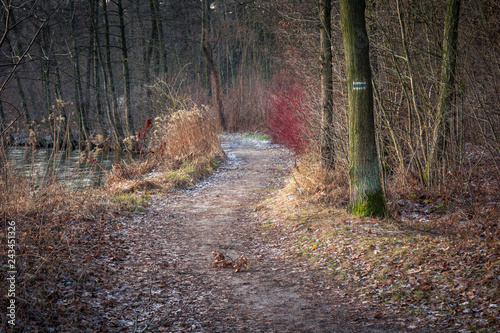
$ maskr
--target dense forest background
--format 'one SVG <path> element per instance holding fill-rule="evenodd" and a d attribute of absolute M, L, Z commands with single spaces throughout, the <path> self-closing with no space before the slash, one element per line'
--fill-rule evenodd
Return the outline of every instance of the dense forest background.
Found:
<path fill-rule="evenodd" d="M 275 140 L 286 144 L 298 154 L 313 150 L 321 133 L 321 108 L 319 46 L 320 25 L 319 4 L 313 1 L 158 1 L 19 1 L 2 1 L 2 35 L 0 43 L 0 125 L 2 131 L 11 125 L 1 140 L 18 143 L 57 144 L 61 146 L 111 145 L 131 141 L 148 118 L 159 117 L 175 106 L 180 95 L 188 97 L 196 103 L 213 105 L 212 117 L 224 120 L 223 128 L 230 131 L 268 131 Z M 461 1 L 458 30 L 458 49 L 455 81 L 451 108 L 442 116 L 438 111 L 439 86 L 441 79 L 446 2 L 438 1 L 391 1 L 367 1 L 367 21 L 373 76 L 378 147 L 382 167 L 387 176 L 402 175 L 422 184 L 429 184 L 448 175 L 470 175 L 469 155 L 480 154 L 499 157 L 500 44 L 499 18 L 500 4 L 494 0 Z M 332 140 L 337 166 L 347 168 L 347 94 L 342 41 L 339 24 L 339 4 L 334 1 L 332 9 L 333 112 Z M 427 171 L 436 144 L 444 148 L 436 168 L 439 175 L 430 180 Z M 488 161 L 491 168 L 499 170 L 498 160 L 494 158 Z M 445 133 L 446 143 L 436 141 L 436 133 Z"/>

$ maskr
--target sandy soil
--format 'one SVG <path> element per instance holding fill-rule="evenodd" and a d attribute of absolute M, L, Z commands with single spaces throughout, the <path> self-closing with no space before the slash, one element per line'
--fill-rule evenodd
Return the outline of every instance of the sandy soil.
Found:
<path fill-rule="evenodd" d="M 290 159 L 288 152 L 264 141 L 233 135 L 222 137 L 228 159 L 215 174 L 195 187 L 184 191 L 175 197 L 154 197 L 147 211 L 116 221 L 117 227 L 99 254 L 100 260 L 93 272 L 86 272 L 91 283 L 84 288 L 83 301 L 103 315 L 90 320 L 84 326 L 100 327 L 98 331 L 151 332 L 397 332 L 416 331 L 414 321 L 398 317 L 386 317 L 380 310 L 363 303 L 355 293 L 335 284 L 324 274 L 312 268 L 306 263 L 289 257 L 279 237 L 272 239 L 262 234 L 262 224 L 254 207 L 258 202 L 282 185 Z M 216 249 L 235 261 L 243 254 L 248 260 L 248 270 L 240 272 L 230 268 L 215 268 L 211 266 Z"/>

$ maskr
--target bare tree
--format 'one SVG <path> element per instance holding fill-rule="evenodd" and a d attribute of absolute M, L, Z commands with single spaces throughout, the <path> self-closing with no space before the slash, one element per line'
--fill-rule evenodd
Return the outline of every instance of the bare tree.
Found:
<path fill-rule="evenodd" d="M 458 141 L 452 135 L 452 129 L 456 128 L 455 123 L 456 118 L 453 107 L 453 101 L 455 89 L 455 83 L 457 56 L 458 26 L 461 0 L 447 0 L 447 6 L 443 42 L 443 53 L 441 71 L 441 78 L 435 124 L 432 133 L 432 139 L 428 158 L 424 176 L 425 181 L 429 184 L 435 183 L 438 171 L 436 168 L 440 162 L 442 168 L 446 169 L 448 163 L 457 162 L 455 145 L 452 141 Z M 455 150 L 455 155 L 452 151 Z"/>

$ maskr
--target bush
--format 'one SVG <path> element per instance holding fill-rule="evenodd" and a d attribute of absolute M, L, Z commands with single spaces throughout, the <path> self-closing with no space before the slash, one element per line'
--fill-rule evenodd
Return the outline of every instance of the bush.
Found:
<path fill-rule="evenodd" d="M 268 131 L 273 141 L 284 145 L 295 153 L 299 155 L 303 154 L 306 150 L 308 146 L 308 138 L 310 134 L 310 128 L 307 121 L 308 113 L 304 105 L 304 95 L 303 88 L 298 85 L 294 84 L 282 88 L 270 94 L 271 106 L 268 112 Z"/>

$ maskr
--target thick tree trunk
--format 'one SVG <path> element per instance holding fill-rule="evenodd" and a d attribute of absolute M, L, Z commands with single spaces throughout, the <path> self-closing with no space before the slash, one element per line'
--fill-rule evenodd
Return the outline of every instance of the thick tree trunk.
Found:
<path fill-rule="evenodd" d="M 340 4 L 341 26 L 346 63 L 348 92 L 349 134 L 349 167 L 350 189 L 350 204 L 349 209 L 353 214 L 361 216 L 387 216 L 387 210 L 380 180 L 378 158 L 375 137 L 375 129 L 373 107 L 373 96 L 369 55 L 369 41 L 366 30 L 365 19 L 365 0 L 341 0 Z"/>
<path fill-rule="evenodd" d="M 124 12 L 122 4 L 122 0 L 118 0 L 117 5 L 119 20 L 120 35 L 121 45 L 122 63 L 123 73 L 124 95 L 125 105 L 125 128 L 127 137 L 134 136 L 134 129 L 131 110 L 130 81 L 129 63 L 127 43 L 125 31 Z"/>
<path fill-rule="evenodd" d="M 150 0 L 151 22 L 151 30 L 150 47 L 153 46 L 153 51 L 155 54 L 156 63 L 155 61 L 155 71 L 157 75 L 166 75 L 167 71 L 166 54 L 164 40 L 163 24 L 159 14 L 159 8 L 160 4 L 158 0 Z"/>
<path fill-rule="evenodd" d="M 40 68 L 41 70 L 41 76 L 43 96 L 45 104 L 45 111 L 53 141 L 53 147 L 62 147 L 62 140 L 59 135 L 57 124 L 58 120 L 55 114 L 53 107 L 55 103 L 52 92 L 51 93 L 50 77 L 51 61 L 48 57 L 50 48 L 51 36 L 50 27 L 46 26 L 41 31 L 40 53 L 46 56 L 44 60 L 43 60 Z"/>
<path fill-rule="evenodd" d="M 28 106 L 26 96 L 20 79 L 19 76 L 16 76 L 16 83 L 18 87 L 18 93 L 20 98 L 21 104 L 22 113 L 24 117 L 25 123 L 29 131 L 29 136 L 34 140 L 36 140 L 36 134 L 34 131 L 33 125 L 30 114 L 29 114 L 28 110 Z"/>
<path fill-rule="evenodd" d="M 333 139 L 333 96 L 332 92 L 333 88 L 332 65 L 331 32 L 331 0 L 320 0 L 320 20 L 321 68 L 321 99 L 322 115 L 321 126 L 320 149 L 322 165 L 325 170 L 330 170 L 334 168 L 335 160 L 335 155 Z"/>
<path fill-rule="evenodd" d="M 5 120 L 5 116 L 3 108 L 3 103 L 1 99 L 0 102 L 0 132 L 2 132 L 7 126 Z"/>
<path fill-rule="evenodd" d="M 75 93 L 75 104 L 79 134 L 79 141 L 88 141 L 88 126 L 87 122 L 86 111 L 83 104 L 83 96 L 80 75 L 80 68 L 79 57 L 77 53 L 76 46 L 73 51 L 74 51 L 73 58 L 74 87 Z"/>
<path fill-rule="evenodd" d="M 5 146 L 3 147 L 10 145 L 14 140 L 13 136 L 7 131 L 7 126 L 4 112 L 3 103 L 3 102 L 0 98 L 0 147 Z"/>
<path fill-rule="evenodd" d="M 158 36 L 159 48 L 160 68 L 162 72 L 161 74 L 166 75 L 167 75 L 168 71 L 167 55 L 166 42 L 163 26 L 163 21 L 160 17 L 158 20 Z M 156 9 L 157 11 L 157 15 L 160 16 L 160 2 L 157 0 L 155 0 Z"/>
<path fill-rule="evenodd" d="M 45 116 L 47 116 L 47 121 L 48 119 L 51 132 L 52 133 L 54 129 L 53 126 L 53 121 L 50 117 L 52 110 L 53 101 L 50 87 L 49 74 L 50 68 L 50 64 L 48 60 L 44 60 L 41 65 L 41 80 L 44 104 L 45 104 Z"/>
<path fill-rule="evenodd" d="M 45 105 L 45 112 L 47 116 L 51 114 L 51 107 L 53 103 L 53 100 L 51 95 L 50 86 L 49 76 L 50 72 L 50 61 L 48 57 L 47 58 L 48 52 L 48 46 L 50 35 L 49 27 L 45 27 L 41 32 L 40 53 L 46 57 L 42 62 L 40 67 L 41 73 L 42 88 L 44 101 Z"/>
<path fill-rule="evenodd" d="M 453 146 L 451 140 L 451 125 L 455 119 L 453 103 L 457 56 L 458 26 L 461 0 L 448 0 L 445 21 L 441 75 L 441 79 L 436 117 L 432 135 L 432 139 L 428 161 L 425 171 L 424 178 L 428 185 L 432 185 L 438 177 L 439 161 L 441 165 L 444 169 L 448 163 L 456 160 L 452 154 Z"/>

